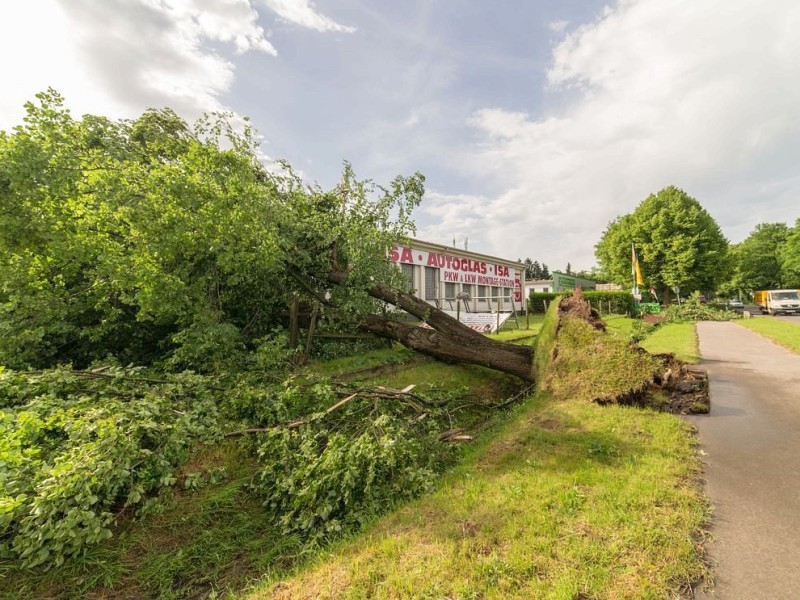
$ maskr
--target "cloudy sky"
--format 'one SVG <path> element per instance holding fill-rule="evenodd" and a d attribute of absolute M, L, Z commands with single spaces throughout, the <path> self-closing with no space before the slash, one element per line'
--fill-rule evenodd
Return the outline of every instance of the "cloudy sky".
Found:
<path fill-rule="evenodd" d="M 731 242 L 741 241 L 758 222 L 794 222 L 800 215 L 800 3 L 793 0 L 617 0 L 491 0 L 7 0 L 0 3 L 0 130 L 20 123 L 24 102 L 48 87 L 58 89 L 74 112 L 131 118 L 151 106 L 170 106 L 190 120 L 204 111 L 224 109 L 250 117 L 264 139 L 264 155 L 286 159 L 308 179 L 327 187 L 336 183 L 344 159 L 352 162 L 358 175 L 381 182 L 419 170 L 427 176 L 427 196 L 417 215 L 418 237 L 445 244 L 469 242 L 469 249 L 514 259 L 528 257 L 545 262 L 553 269 L 592 267 L 594 246 L 610 220 L 631 210 L 649 194 L 674 183 L 699 200 L 716 219 Z"/>

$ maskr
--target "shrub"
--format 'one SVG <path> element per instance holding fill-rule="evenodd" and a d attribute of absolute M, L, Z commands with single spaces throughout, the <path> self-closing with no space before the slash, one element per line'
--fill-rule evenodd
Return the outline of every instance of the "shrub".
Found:
<path fill-rule="evenodd" d="M 185 460 L 190 446 L 197 440 L 210 439 L 218 434 L 216 402 L 202 377 L 184 374 L 165 384 L 142 381 L 131 369 L 111 369 L 101 372 L 76 372 L 62 367 L 33 375 L 0 370 L 0 558 L 19 560 L 24 569 L 43 564 L 54 565 L 111 536 L 111 528 L 118 513 L 127 506 L 139 511 L 151 506 L 153 493 L 175 482 L 174 469 Z"/>
<path fill-rule="evenodd" d="M 568 294 L 568 292 L 552 293 L 554 292 L 531 292 L 528 301 L 528 307 L 530 312 L 539 313 L 545 313 L 548 308 L 561 297 Z"/>
<path fill-rule="evenodd" d="M 619 314 L 628 314 L 633 312 L 634 308 L 634 301 L 631 293 L 623 291 L 597 291 L 589 290 L 582 292 L 584 296 L 594 308 L 601 312 L 609 312 Z M 538 292 L 532 292 L 529 297 L 529 311 L 537 313 L 544 313 L 546 309 L 545 306 L 549 307 L 556 300 L 571 292 L 546 293 Z"/>

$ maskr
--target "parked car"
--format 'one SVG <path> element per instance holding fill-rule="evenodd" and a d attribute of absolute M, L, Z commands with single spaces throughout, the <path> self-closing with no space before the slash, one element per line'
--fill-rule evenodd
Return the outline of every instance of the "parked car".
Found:
<path fill-rule="evenodd" d="M 743 310 L 744 306 L 744 304 L 741 300 L 737 299 L 730 299 L 727 304 L 730 309 L 737 310 Z"/>

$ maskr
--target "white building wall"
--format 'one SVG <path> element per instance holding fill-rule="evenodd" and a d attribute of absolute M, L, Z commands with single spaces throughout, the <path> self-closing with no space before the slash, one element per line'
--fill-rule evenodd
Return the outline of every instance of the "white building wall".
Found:
<path fill-rule="evenodd" d="M 461 304 L 460 309 L 470 312 L 509 312 L 513 310 L 524 310 L 522 265 L 513 261 L 412 239 L 410 245 L 397 245 L 390 254 L 390 260 L 400 265 L 410 265 L 413 270 L 411 281 L 414 294 L 440 308 L 447 310 L 456 310 L 457 304 Z M 463 292 L 469 293 L 471 300 L 458 300 L 457 295 Z"/>

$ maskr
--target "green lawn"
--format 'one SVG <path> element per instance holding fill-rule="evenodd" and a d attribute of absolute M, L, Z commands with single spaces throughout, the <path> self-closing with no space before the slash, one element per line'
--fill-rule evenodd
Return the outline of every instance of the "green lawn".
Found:
<path fill-rule="evenodd" d="M 800 317 L 797 318 L 797 323 L 791 323 L 770 317 L 758 317 L 736 321 L 737 323 L 770 339 L 796 353 L 800 353 Z"/>
<path fill-rule="evenodd" d="M 532 338 L 536 336 L 541 328 L 544 319 L 544 315 L 532 314 L 527 317 L 523 316 L 517 317 L 517 321 L 512 317 L 504 323 L 499 332 L 495 334 L 487 334 L 487 337 L 501 341 L 511 341 Z"/>
<path fill-rule="evenodd" d="M 694 364 L 698 363 L 700 359 L 695 323 L 691 322 L 681 323 L 663 323 L 655 327 L 644 323 L 640 320 L 618 315 L 603 316 L 610 332 L 627 337 L 637 334 L 641 337 L 639 345 L 650 353 L 673 353 L 680 359 L 687 363 Z"/>
<path fill-rule="evenodd" d="M 646 357 L 636 354 L 639 370 L 622 356 L 630 352 L 626 341 L 602 336 L 585 324 L 564 324 L 557 360 L 548 375 L 558 382 L 517 408 L 510 421 L 490 428 L 467 449 L 466 460 L 442 479 L 436 491 L 376 521 L 364 531 L 318 555 L 293 573 L 273 573 L 246 598 L 253 600 L 272 598 L 471 598 L 658 599 L 678 596 L 706 572 L 699 532 L 708 518 L 708 507 L 698 482 L 700 470 L 691 426 L 674 416 L 639 408 L 596 404 L 591 400 L 606 388 L 627 389 L 651 374 Z"/>
<path fill-rule="evenodd" d="M 691 364 L 699 363 L 700 357 L 695 322 L 687 322 L 685 323 L 675 323 L 661 324 L 650 334 L 640 342 L 640 346 L 651 353 L 674 353 L 678 359 Z"/>
<path fill-rule="evenodd" d="M 474 445 L 469 459 L 445 478 L 437 491 L 376 522 L 362 534 L 323 553 L 294 576 L 272 576 L 248 600 L 272 598 L 626 598 L 637 599 L 677 597 L 679 590 L 705 573 L 696 535 L 708 513 L 696 482 L 699 472 L 690 427 L 674 416 L 633 408 L 597 405 L 578 400 L 556 401 L 542 395 L 521 407 L 503 431 Z"/>

